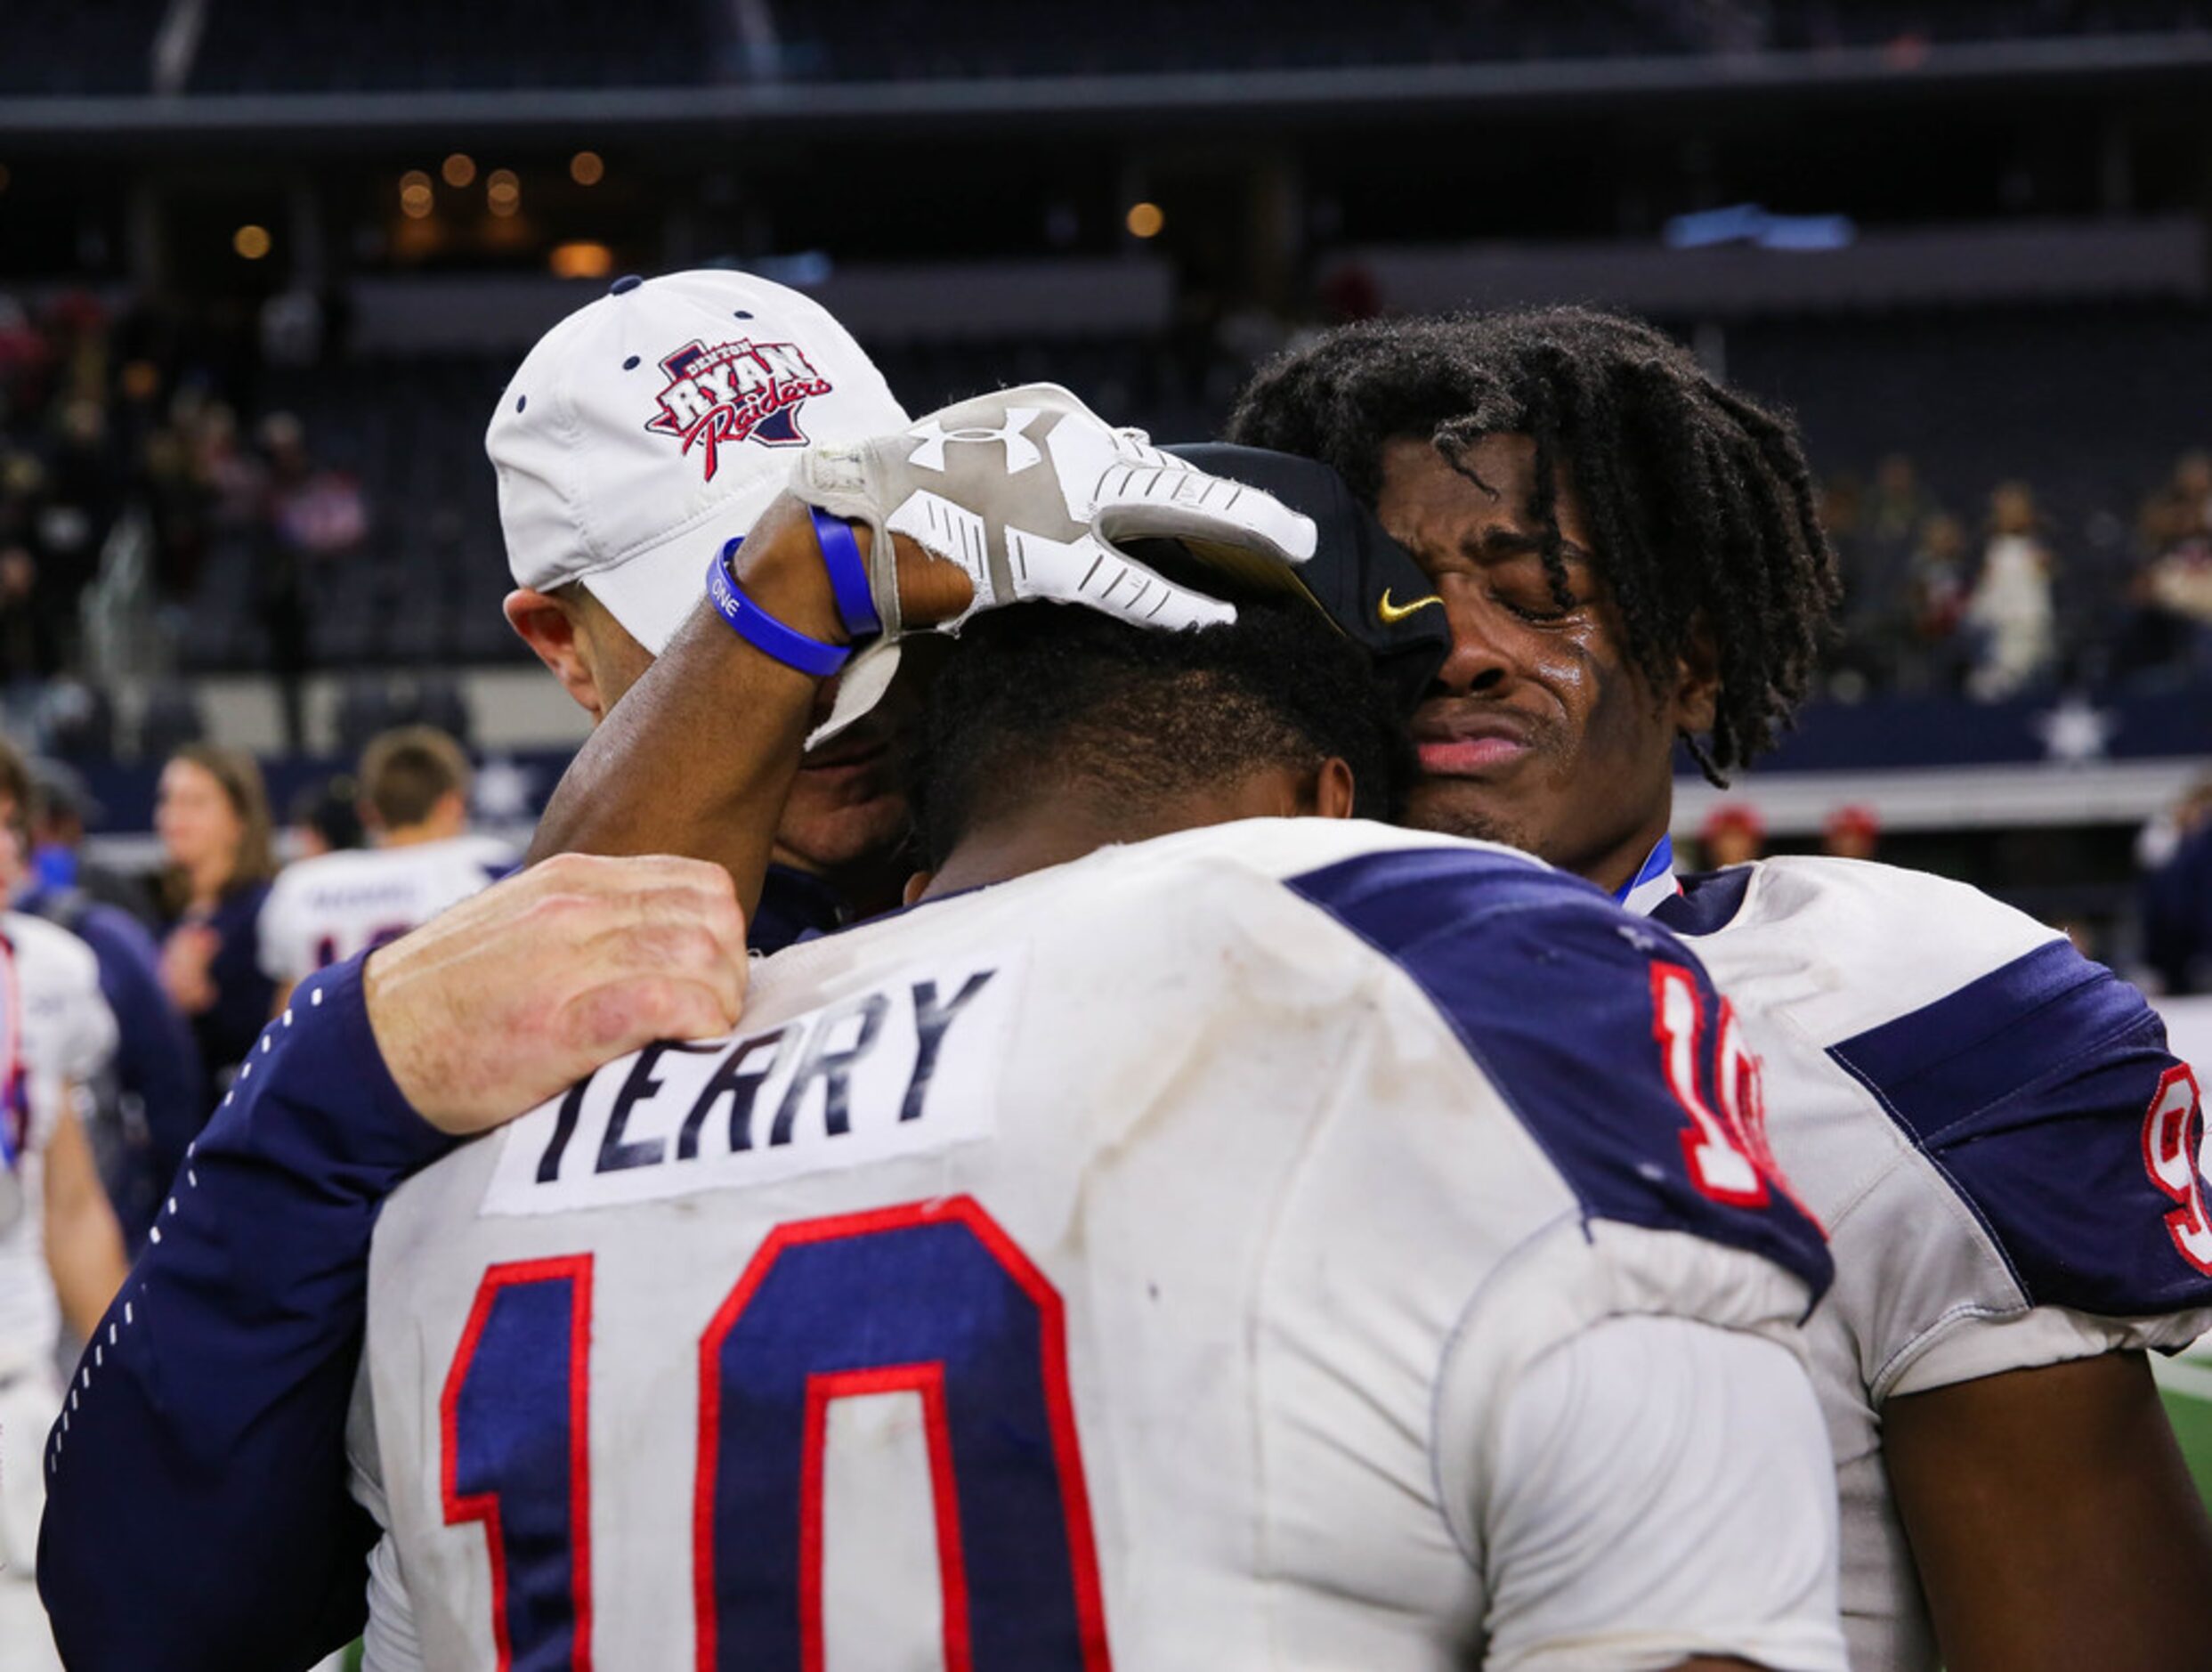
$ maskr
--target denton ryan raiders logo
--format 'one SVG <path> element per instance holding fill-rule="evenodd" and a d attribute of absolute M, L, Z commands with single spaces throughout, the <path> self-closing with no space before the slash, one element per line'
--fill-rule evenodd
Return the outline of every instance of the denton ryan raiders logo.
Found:
<path fill-rule="evenodd" d="M 798 424 L 799 408 L 807 397 L 830 394 L 833 384 L 818 374 L 795 344 L 739 341 L 708 347 L 696 340 L 659 362 L 669 380 L 658 397 L 660 410 L 644 425 L 648 431 L 678 438 L 685 453 L 697 445 L 703 451 L 705 480 L 711 481 L 717 471 L 719 445 L 755 441 L 769 446 L 802 445 L 808 440 Z"/>

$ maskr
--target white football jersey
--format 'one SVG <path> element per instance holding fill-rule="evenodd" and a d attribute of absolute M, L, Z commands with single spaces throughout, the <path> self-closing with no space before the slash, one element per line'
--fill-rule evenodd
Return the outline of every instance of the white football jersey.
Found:
<path fill-rule="evenodd" d="M 739 1037 L 648 1048 L 409 1181 L 377 1222 L 354 1442 L 360 1493 L 388 1530 L 372 1568 L 369 1667 L 603 1666 L 1102 1668 L 1649 1668 L 1706 1652 L 1780 1668 L 1839 1668 L 1830 1464 L 1815 1401 L 1790 1343 L 1826 1265 L 1820 1240 L 1746 1137 L 1741 1047 L 1681 944 L 1577 881 L 1502 849 L 1354 824 L 1253 820 L 1120 848 L 802 944 L 757 965 Z"/>
<path fill-rule="evenodd" d="M 11 911 L 0 914 L 7 951 L 6 991 L 0 1002 L 0 1124 L 4 1124 L 6 1164 L 0 1166 L 0 1378 L 52 1360 L 61 1318 L 43 1242 L 44 1148 L 67 1101 L 69 1088 L 98 1074 L 117 1046 L 117 1022 L 100 988 L 97 959 L 84 941 L 44 920 Z"/>
<path fill-rule="evenodd" d="M 1912 871 L 1849 860 L 1782 856 L 1692 879 L 1653 915 L 1684 935 L 1740 1013 L 1762 1061 L 1774 1157 L 1831 1238 L 1837 1279 L 1810 1327 L 1815 1378 L 1835 1451 L 1843 1508 L 1843 1598 L 1852 1665 L 1862 1672 L 1924 1672 L 1938 1664 L 1932 1628 L 1882 1463 L 1880 1409 L 1889 1397 L 2124 1348 L 2179 1348 L 2212 1327 L 2212 1237 L 2198 1164 L 2203 1126 L 2195 1076 L 2167 1050 L 2163 1027 L 2136 989 L 2078 954 L 2063 935 L 1964 885 Z"/>
<path fill-rule="evenodd" d="M 476 893 L 514 867 L 518 856 L 508 846 L 491 838 L 466 835 L 450 840 L 392 848 L 338 851 L 296 862 L 285 869 L 273 882 L 259 918 L 258 938 L 262 970 L 278 983 L 296 984 L 317 970 L 402 936 L 450 906 Z"/>

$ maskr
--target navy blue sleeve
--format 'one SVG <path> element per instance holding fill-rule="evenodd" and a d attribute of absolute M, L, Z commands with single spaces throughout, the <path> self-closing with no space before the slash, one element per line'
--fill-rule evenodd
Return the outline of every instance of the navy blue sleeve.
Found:
<path fill-rule="evenodd" d="M 98 955 L 101 986 L 118 1024 L 117 1072 L 121 1087 L 139 1098 L 151 1141 L 150 1166 L 156 1181 L 164 1187 L 177 1173 L 185 1151 L 209 1112 L 202 1106 L 206 1073 L 190 1024 L 169 999 L 158 975 L 158 951 L 146 929 L 121 909 L 95 903 L 85 911 L 77 930 Z"/>
<path fill-rule="evenodd" d="M 1723 1108 L 1716 1059 L 1721 1002 L 1696 957 L 1670 933 L 1619 909 L 1605 894 L 1577 880 L 1505 857 L 1463 849 L 1414 849 L 1368 855 L 1291 880 L 1288 885 L 1394 962 L 1422 988 L 1577 1197 L 1587 1216 L 1693 1234 L 1762 1255 L 1802 1278 L 1818 1298 L 1833 1275 L 1824 1235 L 1772 1172 L 1762 1142 L 1745 1189 L 1719 1191 L 1692 1173 L 1701 1128 L 1671 1081 L 1657 1016 L 1661 983 L 1687 981 L 1694 996 L 1690 1092 L 1708 1119 Z"/>
<path fill-rule="evenodd" d="M 2212 1305 L 2212 1229 L 2206 1228 L 2198 1157 L 2204 1131 L 2192 1079 L 2167 1047 L 2163 1025 L 2136 989 L 2062 940 L 2049 943 L 1927 1006 L 1834 1046 L 1829 1054 L 1873 1092 L 1981 1221 L 2030 1304 L 2054 1304 L 2111 1317 L 2149 1317 Z M 2173 1181 L 2161 1187 L 2152 1162 L 2161 1153 Z"/>
<path fill-rule="evenodd" d="M 365 1556 L 375 1530 L 349 1496 L 344 1433 L 364 1323 L 369 1242 L 381 1202 L 403 1177 L 453 1147 L 405 1103 L 377 1052 L 364 1006 L 359 958 L 321 972 L 295 994 L 293 1025 L 273 1024 L 188 1157 L 146 1251 L 86 1349 L 46 1449 L 48 1501 L 38 1550 L 38 1581 L 67 1664 L 91 1672 L 241 1672 L 304 1666 L 354 1635 L 364 1619 Z"/>

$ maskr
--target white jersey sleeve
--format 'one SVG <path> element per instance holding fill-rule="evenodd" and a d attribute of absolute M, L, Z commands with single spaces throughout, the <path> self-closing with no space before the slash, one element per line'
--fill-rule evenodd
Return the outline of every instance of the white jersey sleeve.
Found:
<path fill-rule="evenodd" d="M 23 1060 L 32 1080 L 61 1084 L 81 1083 L 101 1072 L 115 1051 L 118 1039 L 117 1023 L 100 987 L 98 961 L 92 949 L 76 936 L 43 920 L 10 911 L 0 921 L 15 950 L 21 986 Z"/>
<path fill-rule="evenodd" d="M 2160 1021 L 2136 989 L 2079 954 L 2061 934 L 1965 886 L 1896 868 L 1834 860 L 1784 859 L 1760 864 L 1730 924 L 1693 941 L 1721 984 L 1767 1032 L 1768 1094 L 1778 1154 L 1837 1246 L 1836 1308 L 1851 1317 L 1860 1376 L 1873 1400 L 2110 1350 L 2182 1347 L 2212 1326 L 2212 1238 L 2197 1160 L 2203 1126 L 2195 1073 L 2169 1052 Z"/>
<path fill-rule="evenodd" d="M 1836 1618 L 1835 1514 L 1826 1433 L 1799 1359 L 1774 1341 L 1673 1316 L 1613 1317 L 1545 1353 L 1500 1398 L 1479 1508 L 1491 1598 L 1489 1672 L 1656 1672 L 1699 1653 L 1752 1658 L 1766 1668 L 1826 1671 L 1845 1666 Z"/>
<path fill-rule="evenodd" d="M 99 987 L 97 960 L 78 937 L 42 920 L 11 912 L 0 920 L 8 945 L 8 978 L 15 991 L 1 995 L 16 1036 L 13 1045 L 21 1070 L 20 1103 L 13 1086 L 0 1087 L 0 1125 L 9 1141 L 0 1144 L 0 1383 L 51 1360 L 61 1315 L 43 1246 L 45 1149 L 64 1111 L 70 1108 L 71 1088 L 102 1069 L 114 1050 L 117 1035 L 115 1019 Z"/>
<path fill-rule="evenodd" d="M 1762 1060 L 1770 1140 L 1778 1158 L 1832 1239 L 1836 1282 L 1809 1328 L 1816 1384 L 1830 1429 L 1843 1507 L 1843 1604 L 1855 1666 L 1876 1672 L 1922 1672 L 1937 1662 L 1932 1633 L 1882 1462 L 1882 1408 L 1888 1399 L 2113 1351 L 2180 1348 L 2212 1325 L 2212 1239 L 2197 1156 L 2203 1130 L 2195 1074 L 2168 1051 L 2161 1026 L 2140 994 L 2046 927 L 1964 885 L 1892 866 L 1788 856 L 1687 880 L 1686 893 L 1654 914 L 1689 938 L 1734 1004 Z"/>
<path fill-rule="evenodd" d="M 278 984 L 297 985 L 318 968 L 306 921 L 302 874 L 305 868 L 304 862 L 288 867 L 272 881 L 258 917 L 256 940 L 261 972 Z"/>

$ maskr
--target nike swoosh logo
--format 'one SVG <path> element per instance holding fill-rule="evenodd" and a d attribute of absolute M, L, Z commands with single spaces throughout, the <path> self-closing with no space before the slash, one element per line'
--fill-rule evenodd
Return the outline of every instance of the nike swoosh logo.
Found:
<path fill-rule="evenodd" d="M 1388 587 L 1376 606 L 1378 618 L 1384 625 L 1396 625 L 1425 608 L 1443 604 L 1440 596 L 1432 594 L 1402 605 L 1393 602 Z"/>

